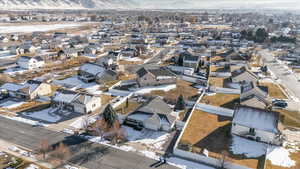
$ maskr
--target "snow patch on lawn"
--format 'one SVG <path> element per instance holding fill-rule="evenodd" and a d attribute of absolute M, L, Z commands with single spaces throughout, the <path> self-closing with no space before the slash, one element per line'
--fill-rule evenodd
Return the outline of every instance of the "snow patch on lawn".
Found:
<path fill-rule="evenodd" d="M 290 167 L 295 166 L 296 162 L 289 157 L 290 155 L 290 151 L 282 147 L 273 146 L 268 150 L 267 159 L 270 160 L 273 165 L 275 165 L 285 167 Z"/>
<path fill-rule="evenodd" d="M 20 117 L 13 117 L 1 115 L 0 116 L 11 120 L 17 121 L 31 125 L 38 125 L 46 127 L 47 125 L 43 123 L 36 121 L 28 119 L 27 119 Z"/>
<path fill-rule="evenodd" d="M 92 117 L 86 117 L 84 116 L 77 119 L 77 120 L 70 124 L 70 126 L 75 128 L 77 129 L 81 129 L 85 127 L 86 126 L 84 126 L 87 121 L 90 125 L 91 124 L 94 123 L 96 120 L 96 118 Z"/>
<path fill-rule="evenodd" d="M 21 102 L 11 101 L 7 101 L 5 102 L 1 104 L 0 103 L 0 107 L 9 109 L 18 107 L 24 104 L 26 102 Z"/>
<path fill-rule="evenodd" d="M 53 122 L 58 122 L 62 118 L 58 115 L 50 112 L 53 112 L 53 108 L 46 108 L 48 109 L 44 109 L 40 111 L 30 112 L 24 112 L 23 115 L 27 117 L 30 117 L 35 119 L 42 120 L 48 122 L 55 123 Z"/>
<path fill-rule="evenodd" d="M 256 158 L 266 154 L 266 159 L 270 160 L 273 165 L 285 167 L 290 167 L 295 166 L 296 162 L 290 158 L 290 153 L 295 152 L 300 150 L 295 146 L 284 144 L 284 146 L 283 147 L 277 146 L 273 146 L 258 142 L 250 140 L 236 136 L 232 136 L 232 143 L 231 147 L 230 147 L 233 154 L 242 155 L 244 155 L 249 158 Z"/>
<path fill-rule="evenodd" d="M 139 143 L 144 144 L 151 148 L 159 150 L 163 150 L 163 146 L 168 140 L 170 136 L 170 134 L 166 132 L 159 131 L 155 131 L 145 130 L 145 129 L 141 131 L 134 130 L 133 128 L 127 126 L 123 126 L 128 136 L 127 137 L 128 140 L 133 143 Z"/>
<path fill-rule="evenodd" d="M 152 92 L 152 91 L 161 90 L 166 92 L 176 88 L 176 84 L 172 84 L 168 85 L 164 85 L 156 86 L 143 87 L 136 90 L 135 93 L 140 94 L 144 94 Z"/>

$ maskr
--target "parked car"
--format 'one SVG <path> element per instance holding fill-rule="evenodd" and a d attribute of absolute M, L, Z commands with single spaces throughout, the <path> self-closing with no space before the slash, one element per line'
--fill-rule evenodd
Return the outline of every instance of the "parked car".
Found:
<path fill-rule="evenodd" d="M 273 106 L 274 106 L 282 108 L 286 108 L 288 105 L 286 101 L 282 100 L 274 100 L 273 102 Z"/>

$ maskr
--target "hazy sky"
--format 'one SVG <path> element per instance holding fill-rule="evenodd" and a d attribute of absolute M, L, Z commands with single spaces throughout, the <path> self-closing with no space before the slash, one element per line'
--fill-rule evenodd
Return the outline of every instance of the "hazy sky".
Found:
<path fill-rule="evenodd" d="M 283 9 L 300 9 L 300 0 L 136 0 L 134 1 L 139 1 L 140 3 L 149 7 L 158 8 L 164 8 L 162 7 L 169 8 L 227 8 L 225 9 L 232 8 L 264 8 L 270 9 L 268 8 Z"/>

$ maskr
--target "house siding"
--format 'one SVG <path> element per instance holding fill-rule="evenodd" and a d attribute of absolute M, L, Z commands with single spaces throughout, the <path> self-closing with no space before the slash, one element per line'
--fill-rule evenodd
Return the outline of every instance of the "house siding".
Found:
<path fill-rule="evenodd" d="M 271 132 L 255 129 L 255 135 L 251 136 L 254 140 L 255 139 L 259 137 L 261 142 L 269 143 L 272 144 L 276 144 L 275 140 L 276 138 L 276 134 Z M 249 133 L 250 128 L 248 127 L 233 123 L 232 126 L 231 133 L 242 137 L 246 137 L 247 133 Z"/>

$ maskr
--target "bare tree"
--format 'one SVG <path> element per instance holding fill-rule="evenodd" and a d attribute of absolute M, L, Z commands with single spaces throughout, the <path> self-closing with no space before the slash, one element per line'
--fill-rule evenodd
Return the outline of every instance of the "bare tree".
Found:
<path fill-rule="evenodd" d="M 43 160 L 47 159 L 46 158 L 47 153 L 51 150 L 50 149 L 49 143 L 47 139 L 42 139 L 40 142 L 40 146 L 38 151 L 43 155 Z"/>
<path fill-rule="evenodd" d="M 58 147 L 54 150 L 53 156 L 57 159 L 62 163 L 64 163 L 70 158 L 71 154 L 69 147 L 68 147 L 63 143 L 61 142 Z"/>

